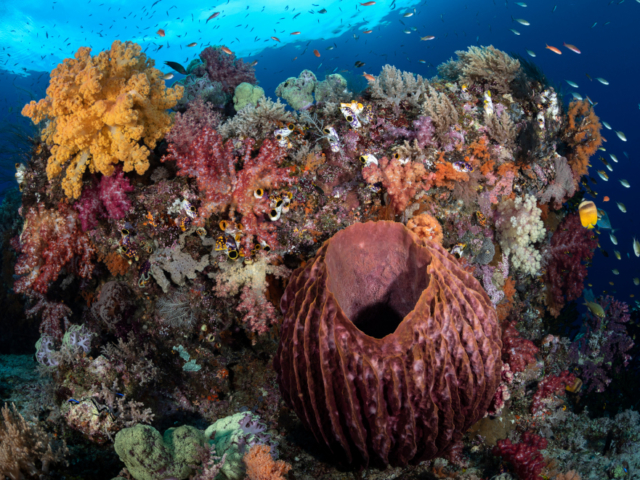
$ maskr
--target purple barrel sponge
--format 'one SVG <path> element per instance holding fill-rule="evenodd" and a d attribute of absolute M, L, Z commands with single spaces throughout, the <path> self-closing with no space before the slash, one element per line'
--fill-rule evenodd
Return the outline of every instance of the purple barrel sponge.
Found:
<path fill-rule="evenodd" d="M 500 331 L 495 310 L 479 282 L 463 269 L 455 258 L 439 245 L 419 238 L 398 222 L 369 222 L 353 225 L 339 232 L 323 244 L 313 260 L 293 272 L 281 302 L 284 318 L 279 346 L 274 363 L 282 396 L 315 438 L 350 463 L 403 466 L 450 454 L 466 430 L 484 415 L 499 385 L 502 364 Z"/>

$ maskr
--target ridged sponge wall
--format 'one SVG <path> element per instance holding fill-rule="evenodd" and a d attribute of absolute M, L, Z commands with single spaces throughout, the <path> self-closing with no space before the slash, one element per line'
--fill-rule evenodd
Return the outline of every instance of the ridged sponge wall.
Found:
<path fill-rule="evenodd" d="M 353 225 L 337 233 L 320 248 L 314 259 L 292 274 L 281 303 L 284 316 L 279 347 L 274 363 L 282 396 L 317 440 L 350 463 L 400 466 L 446 455 L 467 429 L 484 415 L 497 389 L 502 365 L 500 332 L 494 308 L 478 281 L 463 269 L 455 258 L 439 245 L 419 238 L 398 222 L 370 222 Z"/>

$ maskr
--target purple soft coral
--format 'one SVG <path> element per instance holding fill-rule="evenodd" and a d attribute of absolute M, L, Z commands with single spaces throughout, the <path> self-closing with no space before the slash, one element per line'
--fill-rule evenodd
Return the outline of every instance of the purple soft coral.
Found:
<path fill-rule="evenodd" d="M 629 337 L 625 324 L 629 322 L 628 304 L 616 300 L 610 296 L 606 296 L 598 302 L 605 312 L 605 317 L 601 318 L 587 312 L 581 331 L 576 337 L 570 347 L 570 357 L 573 363 L 578 364 L 581 372 L 580 377 L 584 382 L 589 392 L 595 390 L 601 393 L 611 381 L 609 377 L 612 371 L 617 372 L 622 366 L 626 366 L 631 358 L 626 352 L 632 348 L 634 344 L 633 340 Z"/>
<path fill-rule="evenodd" d="M 98 187 L 94 185 L 90 188 L 84 188 L 80 199 L 75 203 L 74 207 L 78 212 L 78 218 L 80 221 L 83 232 L 94 229 L 98 224 L 98 219 L 106 214 L 98 192 Z"/>
<path fill-rule="evenodd" d="M 245 64 L 242 59 L 236 59 L 234 54 L 227 54 L 223 52 L 221 48 L 208 47 L 200 53 L 200 57 L 206 64 L 206 71 L 209 78 L 212 82 L 221 82 L 224 92 L 231 94 L 234 92 L 236 86 L 244 82 L 256 84 L 255 71 L 249 64 Z"/>

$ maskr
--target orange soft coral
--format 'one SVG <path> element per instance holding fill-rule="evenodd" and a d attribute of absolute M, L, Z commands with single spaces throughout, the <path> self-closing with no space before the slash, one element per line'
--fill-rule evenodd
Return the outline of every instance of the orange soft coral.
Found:
<path fill-rule="evenodd" d="M 396 214 L 402 213 L 407 207 L 412 198 L 421 190 L 429 190 L 431 187 L 431 181 L 435 175 L 427 172 L 423 164 L 418 162 L 410 162 L 403 164 L 399 159 L 393 158 L 390 160 L 386 157 L 381 157 L 379 165 L 373 164 L 369 165 L 363 169 L 362 174 L 364 179 L 370 184 L 381 182 L 383 186 L 386 190 Z"/>
<path fill-rule="evenodd" d="M 454 168 L 452 164 L 448 162 L 440 163 L 436 166 L 435 187 L 444 187 L 450 190 L 453 190 L 457 182 L 466 182 L 470 179 L 467 173 L 458 171 Z"/>
<path fill-rule="evenodd" d="M 114 276 L 121 275 L 125 275 L 129 268 L 129 262 L 117 252 L 110 252 L 104 259 L 100 258 L 106 265 L 110 272 Z"/>
<path fill-rule="evenodd" d="M 575 101 L 570 104 L 567 114 L 568 123 L 564 136 L 572 151 L 566 155 L 570 166 L 573 173 L 576 186 L 581 176 L 588 173 L 589 161 L 590 156 L 594 154 L 602 143 L 602 138 L 600 134 L 601 129 L 601 125 L 590 104 L 586 101 Z"/>
<path fill-rule="evenodd" d="M 62 185 L 67 197 L 78 198 L 81 192 L 83 175 L 87 168 L 93 173 L 98 172 L 108 176 L 113 173 L 115 164 L 123 161 L 125 173 L 134 170 L 141 175 L 147 170 L 149 153 L 171 128 L 171 117 L 165 110 L 174 107 L 184 91 L 182 86 L 166 89 L 161 70 L 154 68 L 154 61 L 146 58 L 139 45 L 129 42 L 114 41 L 110 50 L 91 57 L 91 48 L 81 47 L 76 53 L 74 59 L 66 59 L 51 72 L 51 78 L 46 97 L 37 103 L 33 101 L 22 109 L 22 114 L 37 123 L 46 120 L 50 121 L 42 136 L 51 147 L 52 154 L 47 165 L 47 173 L 50 180 L 66 172 Z M 141 139 L 146 146 L 138 144 Z"/>
<path fill-rule="evenodd" d="M 488 162 L 491 162 L 491 155 L 488 149 L 489 143 L 487 137 L 483 136 L 477 140 L 470 144 L 468 148 L 469 159 L 468 161 L 475 167 L 483 165 Z"/>
<path fill-rule="evenodd" d="M 504 321 L 508 316 L 512 309 L 514 305 L 514 296 L 516 292 L 515 287 L 515 281 L 509 275 L 505 280 L 503 288 L 504 296 L 503 302 L 497 306 L 496 310 L 500 321 Z"/>
<path fill-rule="evenodd" d="M 407 223 L 406 227 L 422 239 L 432 240 L 442 245 L 443 239 L 443 233 L 441 225 L 436 218 L 426 213 L 421 214 L 413 217 Z"/>
<path fill-rule="evenodd" d="M 243 460 L 246 465 L 247 480 L 285 480 L 285 476 L 292 467 L 282 460 L 274 461 L 270 453 L 270 447 L 265 445 L 255 445 L 244 455 Z"/>

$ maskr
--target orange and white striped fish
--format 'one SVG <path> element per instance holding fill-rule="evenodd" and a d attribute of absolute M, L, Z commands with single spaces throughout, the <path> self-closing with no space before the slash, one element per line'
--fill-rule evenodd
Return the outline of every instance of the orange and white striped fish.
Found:
<path fill-rule="evenodd" d="M 233 53 L 230 49 L 225 46 L 222 46 L 221 49 L 223 52 L 229 55 L 232 55 Z"/>
<path fill-rule="evenodd" d="M 563 54 L 562 53 L 560 50 L 555 47 L 547 45 L 546 44 L 546 48 L 559 55 Z"/>

